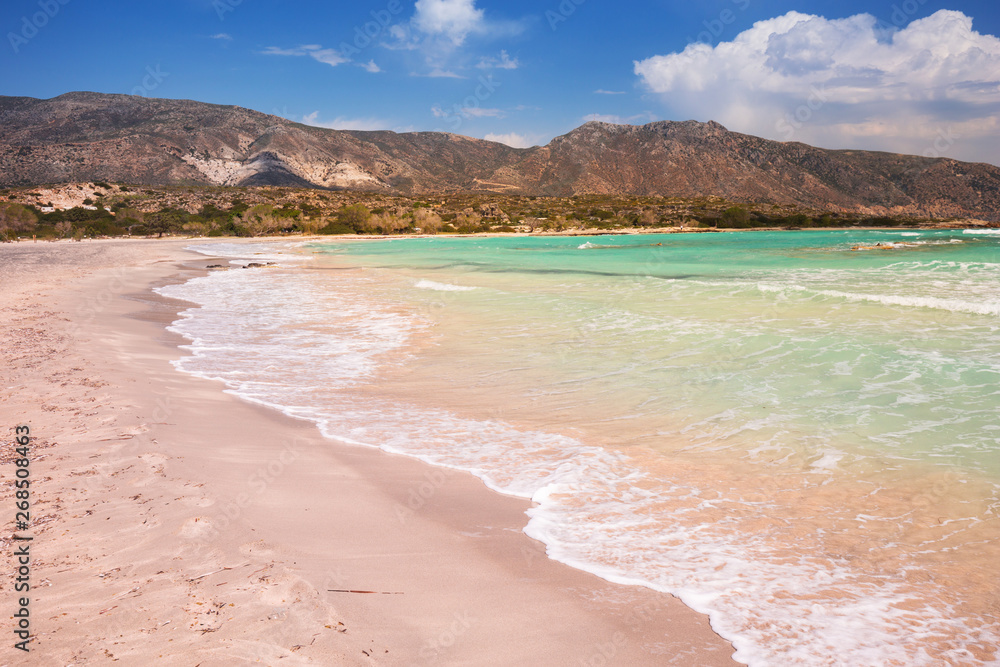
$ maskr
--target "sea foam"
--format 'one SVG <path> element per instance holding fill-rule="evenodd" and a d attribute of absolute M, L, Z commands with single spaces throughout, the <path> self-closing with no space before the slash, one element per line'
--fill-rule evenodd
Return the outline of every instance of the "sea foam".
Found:
<path fill-rule="evenodd" d="M 691 607 L 711 615 L 714 628 L 735 644 L 737 660 L 750 664 L 940 664 L 909 638 L 916 636 L 961 636 L 969 631 L 965 621 L 931 606 L 902 613 L 907 597 L 892 580 L 861 577 L 846 558 L 776 555 L 766 533 L 741 530 L 740 516 L 769 515 L 773 500 L 748 502 L 709 475 L 654 476 L 630 456 L 593 446 L 571 435 L 517 427 L 503 421 L 462 418 L 450 412 L 355 394 L 354 387 L 375 381 L 387 365 L 405 363 L 409 343 L 429 326 L 415 313 L 406 314 L 371 297 L 371 280 L 360 274 L 330 276 L 279 269 L 265 273 L 245 271 L 220 272 L 160 290 L 162 294 L 196 303 L 171 327 L 188 339 L 190 355 L 175 363 L 180 370 L 221 381 L 239 396 L 315 422 L 329 439 L 409 455 L 432 464 L 473 472 L 493 490 L 534 500 L 525 532 L 546 544 L 550 557 L 616 582 L 642 585 L 679 596 Z M 583 335 L 647 332 L 665 336 L 682 330 L 694 337 L 712 334 L 711 328 L 693 327 L 681 317 L 671 320 L 610 310 L 588 325 Z M 784 418 L 778 413 L 730 427 L 735 411 L 694 425 L 714 441 L 780 427 Z M 848 461 L 842 451 L 827 446 L 807 465 L 823 481 Z M 790 343 L 766 343 L 754 352 L 767 367 L 779 367 Z M 868 300 L 880 296 L 824 291 L 837 298 Z M 760 291 L 806 292 L 807 288 L 765 285 Z M 877 392 L 899 391 L 899 382 L 887 377 Z M 705 382 L 714 382 L 728 367 L 712 366 Z M 721 515 L 715 522 L 698 519 L 701 511 Z M 981 637 L 995 644 L 996 636 L 987 629 Z M 856 362 L 837 367 L 854 374 Z M 959 661 L 969 658 L 957 651 L 950 656 Z M 420 281 L 410 287 L 435 290 Z"/>
<path fill-rule="evenodd" d="M 417 282 L 415 285 L 418 289 L 423 289 L 435 291 L 443 291 L 447 292 L 451 291 L 455 292 L 476 290 L 478 288 L 471 286 L 463 286 L 432 281 L 424 279 Z"/>

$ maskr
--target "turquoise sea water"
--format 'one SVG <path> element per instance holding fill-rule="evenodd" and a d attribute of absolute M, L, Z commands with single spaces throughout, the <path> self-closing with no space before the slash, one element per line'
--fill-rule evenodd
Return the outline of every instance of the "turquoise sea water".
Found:
<path fill-rule="evenodd" d="M 193 342 L 179 368 L 225 381 L 237 394 L 316 421 L 332 439 L 381 447 L 474 472 L 495 489 L 535 499 L 526 531 L 546 543 L 552 557 L 607 577 L 669 591 L 712 617 L 713 626 L 737 646 L 737 660 L 759 665 L 986 664 L 998 662 L 1000 592 L 995 575 L 1000 547 L 1000 235 L 986 231 L 799 232 L 531 238 L 445 238 L 315 244 L 300 249 L 217 245 L 199 250 L 252 259 L 251 251 L 301 259 L 269 272 L 222 272 L 162 291 L 198 304 L 174 327 Z"/>

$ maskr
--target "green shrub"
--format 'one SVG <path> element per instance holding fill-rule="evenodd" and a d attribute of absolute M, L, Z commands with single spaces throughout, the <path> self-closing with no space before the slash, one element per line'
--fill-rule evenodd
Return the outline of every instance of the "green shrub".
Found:
<path fill-rule="evenodd" d="M 189 216 L 186 212 L 175 209 L 165 208 L 157 212 L 146 216 L 145 225 L 151 233 L 156 234 L 161 237 L 165 234 L 179 231 L 187 221 Z"/>
<path fill-rule="evenodd" d="M 355 230 L 349 226 L 336 222 L 331 222 L 324 227 L 318 230 L 317 233 L 323 235 L 332 235 L 355 234 Z"/>
<path fill-rule="evenodd" d="M 750 217 L 746 209 L 740 206 L 735 206 L 729 208 L 723 212 L 719 222 L 719 227 L 734 228 L 747 228 L 752 226 Z"/>
<path fill-rule="evenodd" d="M 38 221 L 38 213 L 31 207 L 27 207 L 12 203 L 0 204 L 0 233 L 4 233 L 4 240 L 16 239 L 19 233 L 29 233 L 33 231 Z"/>
<path fill-rule="evenodd" d="M 808 227 L 812 226 L 812 219 L 804 214 L 800 213 L 791 215 L 785 218 L 784 222 L 787 226 L 796 227 Z"/>
<path fill-rule="evenodd" d="M 361 203 L 343 207 L 337 212 L 337 223 L 352 229 L 354 233 L 365 233 L 369 231 L 368 227 L 368 223 L 371 217 L 371 211 Z"/>

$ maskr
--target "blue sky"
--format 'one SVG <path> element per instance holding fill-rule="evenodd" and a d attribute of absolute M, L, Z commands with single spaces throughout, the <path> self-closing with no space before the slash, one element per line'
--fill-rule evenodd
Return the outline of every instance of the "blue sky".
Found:
<path fill-rule="evenodd" d="M 386 0 L 347 2 L 252 0 L 158 0 L 90 3 L 79 0 L 6 0 L 0 12 L 0 94 L 47 98 L 78 89 L 239 105 L 311 124 L 346 129 L 441 130 L 520 145 L 543 144 L 591 119 L 637 124 L 658 120 L 717 120 L 735 131 L 835 148 L 868 148 L 1000 163 L 1000 12 L 994 0 L 943 3 L 935 0 L 853 1 L 714 0 L 709 2 L 564 0 L 534 2 L 482 0 Z"/>

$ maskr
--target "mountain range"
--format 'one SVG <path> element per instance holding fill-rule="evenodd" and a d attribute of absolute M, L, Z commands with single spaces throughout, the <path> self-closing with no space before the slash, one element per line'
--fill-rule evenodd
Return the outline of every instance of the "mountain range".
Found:
<path fill-rule="evenodd" d="M 1000 168 L 989 164 L 858 150 L 828 150 L 797 143 L 778 142 L 729 131 L 718 123 L 660 121 L 640 126 L 589 122 L 541 147 L 519 149 L 498 143 L 440 132 L 343 131 L 313 127 L 240 107 L 122 95 L 76 92 L 46 100 L 0 96 L 0 188 L 80 181 L 103 181 L 155 185 L 212 184 L 238 186 L 262 185 L 364 190 L 409 194 L 485 191 L 544 196 L 587 194 L 692 197 L 712 195 L 739 202 L 792 204 L 814 209 L 881 215 L 1000 219 Z"/>

